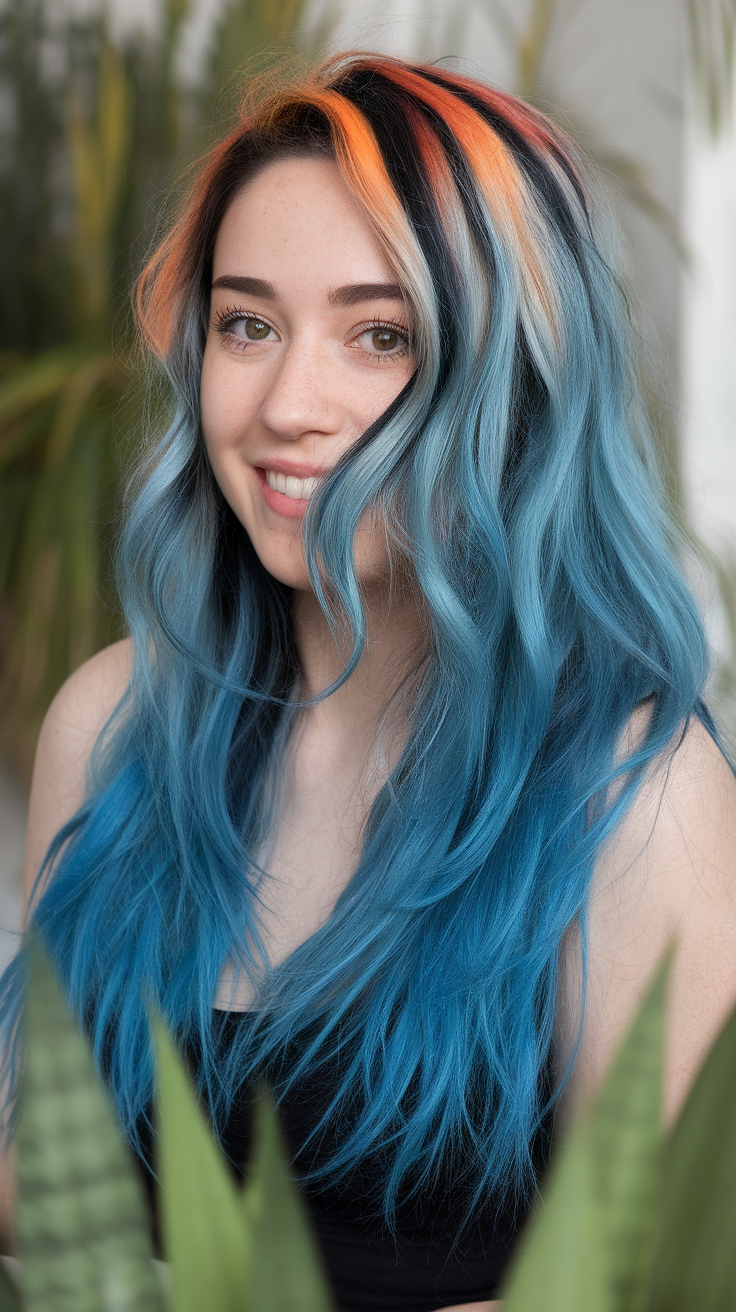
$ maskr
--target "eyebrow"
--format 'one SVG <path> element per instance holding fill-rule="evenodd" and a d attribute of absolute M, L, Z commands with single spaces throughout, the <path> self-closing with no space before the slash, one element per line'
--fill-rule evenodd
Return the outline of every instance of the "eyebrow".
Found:
<path fill-rule="evenodd" d="M 404 300 L 403 291 L 398 283 L 371 282 L 346 285 L 332 290 L 327 294 L 330 304 L 344 308 L 350 307 L 371 300 L 379 299 L 390 300 Z M 276 289 L 272 283 L 253 277 L 233 275 L 223 275 L 215 280 L 212 285 L 213 289 L 225 289 L 269 300 L 277 299 Z"/>
<path fill-rule="evenodd" d="M 223 275 L 215 280 L 212 285 L 212 290 L 220 288 L 234 291 L 249 295 L 254 295 L 267 300 L 276 300 L 276 292 L 273 284 L 259 278 L 231 275 Z"/>
<path fill-rule="evenodd" d="M 350 307 L 368 300 L 381 299 L 400 300 L 404 299 L 401 287 L 395 283 L 361 283 L 344 286 L 333 290 L 328 293 L 328 300 L 333 305 L 343 307 Z"/>

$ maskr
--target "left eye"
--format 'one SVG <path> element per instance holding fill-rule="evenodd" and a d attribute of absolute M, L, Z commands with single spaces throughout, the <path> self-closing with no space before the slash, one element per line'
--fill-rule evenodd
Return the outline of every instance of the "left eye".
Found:
<path fill-rule="evenodd" d="M 359 342 L 371 353 L 382 355 L 401 354 L 407 349 L 408 343 L 406 336 L 397 329 L 386 326 L 378 326 L 366 330 L 359 335 Z"/>

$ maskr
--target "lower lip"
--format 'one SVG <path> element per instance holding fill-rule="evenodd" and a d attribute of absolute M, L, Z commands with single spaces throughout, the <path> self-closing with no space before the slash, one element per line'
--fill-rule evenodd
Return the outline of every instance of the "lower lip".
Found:
<path fill-rule="evenodd" d="M 265 502 L 274 512 L 284 517 L 294 519 L 304 517 L 308 504 L 308 498 L 293 499 L 269 487 L 264 469 L 257 468 L 256 471 L 261 487 Z"/>

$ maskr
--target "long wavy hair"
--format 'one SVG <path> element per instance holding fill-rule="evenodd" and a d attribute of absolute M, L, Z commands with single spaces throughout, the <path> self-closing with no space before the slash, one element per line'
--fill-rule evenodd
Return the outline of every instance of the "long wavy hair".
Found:
<path fill-rule="evenodd" d="M 133 1144 L 151 1101 L 152 1060 L 147 1009 L 155 1005 L 183 1046 L 196 1048 L 202 1096 L 220 1119 L 245 1080 L 268 1070 L 279 1096 L 330 1067 L 330 1093 L 315 1132 L 311 1178 L 336 1183 L 369 1156 L 380 1162 L 380 1208 L 390 1223 L 398 1199 L 436 1183 L 444 1172 L 463 1182 L 471 1209 L 499 1191 L 529 1188 L 535 1135 L 545 1115 L 561 940 L 572 924 L 582 924 L 595 856 L 629 806 L 644 771 L 694 714 L 709 723 L 700 696 L 708 662 L 700 618 L 678 568 L 678 538 L 666 512 L 638 387 L 627 301 L 595 235 L 583 171 L 572 144 L 547 118 L 517 99 L 464 76 L 378 56 L 342 55 L 296 85 L 267 94 L 207 157 L 181 215 L 140 278 L 139 322 L 174 391 L 171 420 L 137 482 L 120 551 L 120 589 L 135 650 L 131 685 L 93 753 L 87 799 L 50 848 L 34 918 L 76 1015 L 82 1019 Z M 328 921 L 277 967 L 269 970 L 259 932 L 259 843 L 299 672 L 289 590 L 266 573 L 215 482 L 204 448 L 197 402 L 215 237 L 229 202 L 257 171 L 285 155 L 332 156 L 397 274 L 411 311 L 415 374 L 400 396 L 329 473 L 310 502 L 304 530 L 312 586 L 324 610 L 354 643 L 343 680 L 359 660 L 366 630 L 352 542 L 365 509 L 379 507 L 410 565 L 426 617 L 426 642 L 400 758 L 369 812 L 357 868 Z M 257 1020 L 226 1038 L 212 1011 L 219 978 L 228 961 L 258 985 Z M 646 698 L 651 708 L 644 737 L 627 757 L 616 748 L 634 711 Z M 18 963 L 5 978 L 5 1016 L 19 1003 Z"/>

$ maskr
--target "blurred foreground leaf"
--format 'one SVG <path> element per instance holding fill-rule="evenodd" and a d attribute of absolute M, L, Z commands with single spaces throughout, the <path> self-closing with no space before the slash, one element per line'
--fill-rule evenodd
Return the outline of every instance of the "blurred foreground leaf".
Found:
<path fill-rule="evenodd" d="M 705 1062 L 676 1125 L 666 1149 L 660 1228 L 650 1298 L 647 1307 L 655 1312 L 728 1312 L 736 1307 L 736 1010 L 730 1017 Z"/>
<path fill-rule="evenodd" d="M 521 1238 L 502 1292 L 505 1312 L 613 1312 L 606 1273 L 603 1219 L 596 1186 L 593 1152 L 588 1124 L 584 1122 L 575 1127 L 557 1155 L 544 1197 L 537 1213 L 533 1216 Z"/>
<path fill-rule="evenodd" d="M 253 1305 L 257 1312 L 290 1312 L 297 1308 L 302 1312 L 331 1312 L 333 1305 L 321 1259 L 314 1240 L 305 1204 L 287 1169 L 287 1159 L 277 1115 L 265 1091 L 256 1102 L 254 1129 L 254 1153 L 243 1203 L 256 1219 L 256 1244 L 253 1280 Z"/>
<path fill-rule="evenodd" d="M 617 1312 L 634 1312 L 638 1309 L 650 1264 L 661 1198 L 662 1120 L 662 1095 L 665 996 L 668 968 L 667 960 L 658 972 L 639 1011 L 615 1057 L 592 1116 L 590 1132 L 602 1209 L 608 1274 Z"/>
<path fill-rule="evenodd" d="M 665 994 L 668 966 L 667 960 L 655 977 L 644 1002 L 619 1049 L 593 1112 L 580 1118 L 557 1156 L 537 1214 L 521 1241 L 512 1269 L 505 1312 L 572 1312 L 639 1312 L 650 1269 L 661 1194 L 662 1150 L 661 1099 Z"/>
<path fill-rule="evenodd" d="M 155 1026 L 159 1080 L 159 1151 L 161 1212 L 166 1255 L 172 1266 L 174 1312 L 291 1312 L 332 1312 L 332 1302 L 303 1201 L 288 1171 L 277 1115 L 265 1091 L 256 1100 L 254 1122 L 254 1149 L 248 1185 L 238 1193 L 199 1106 L 192 1085 L 161 1023 Z"/>
<path fill-rule="evenodd" d="M 17 1131 L 17 1233 L 23 1272 L 24 1306 L 28 1312 L 160 1312 L 162 1303 L 152 1258 L 148 1212 L 130 1153 L 122 1140 L 85 1043 L 69 1015 L 38 938 L 31 933 L 28 940 L 28 984 L 24 1020 L 24 1063 Z"/>
<path fill-rule="evenodd" d="M 173 1312 L 244 1312 L 254 1306 L 248 1296 L 253 1256 L 252 1228 L 248 1226 L 238 1193 L 197 1102 L 192 1086 L 161 1023 L 155 1025 L 158 1068 L 160 1110 L 158 1139 L 162 1228 L 165 1254 L 172 1267 Z"/>
<path fill-rule="evenodd" d="M 729 1019 L 710 1054 L 664 1151 L 660 1120 L 666 963 L 658 974 L 613 1063 L 594 1110 L 580 1119 L 557 1154 L 541 1203 L 514 1256 L 505 1290 L 505 1312 L 733 1312 L 736 1302 L 736 1011 Z M 25 1018 L 25 1066 L 18 1119 L 18 1235 L 24 1270 L 24 1307 L 35 1312 L 161 1312 L 161 1298 L 151 1257 L 147 1215 L 132 1162 L 120 1139 L 85 1044 L 67 1012 L 37 938 L 29 936 L 29 984 Z M 239 1193 L 215 1144 L 179 1058 L 159 1024 L 156 1032 L 160 1085 L 160 1155 L 163 1229 L 173 1274 L 173 1312 L 331 1312 L 332 1303 L 302 1197 L 289 1171 L 276 1113 L 266 1093 L 255 1100 L 253 1157 L 248 1185 Z M 20 1303 L 11 1282 L 0 1267 L 0 1312 L 19 1312 Z"/>

